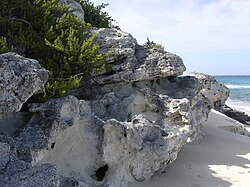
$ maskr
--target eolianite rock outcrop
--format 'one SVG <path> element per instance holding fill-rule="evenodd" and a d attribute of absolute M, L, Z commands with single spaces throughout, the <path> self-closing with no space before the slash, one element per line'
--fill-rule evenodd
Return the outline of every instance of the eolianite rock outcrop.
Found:
<path fill-rule="evenodd" d="M 100 29 L 91 31 L 98 34 L 96 39 L 101 45 L 101 51 L 114 50 L 113 56 L 107 60 L 111 67 L 110 71 L 96 76 L 90 86 L 79 94 L 85 96 L 88 100 L 80 100 L 73 96 L 68 96 L 63 98 L 51 100 L 45 103 L 29 104 L 29 109 L 32 116 L 24 127 L 12 135 L 0 135 L 0 186 L 93 186 L 120 186 L 125 187 L 131 181 L 142 181 L 149 180 L 152 176 L 162 172 L 176 159 L 181 148 L 184 144 L 202 137 L 202 124 L 207 118 L 212 107 L 219 108 L 223 105 L 228 95 L 228 90 L 209 76 L 197 73 L 184 77 L 177 77 L 185 71 L 185 67 L 180 57 L 174 54 L 167 52 L 162 49 L 149 49 L 139 45 L 131 35 L 115 29 Z M 33 94 L 43 89 L 43 86 L 47 79 L 47 71 L 41 68 L 37 62 L 11 53 L 0 55 L 1 65 L 1 97 L 4 98 L 8 95 L 18 97 L 18 102 L 13 103 L 6 99 L 1 100 L 4 113 L 18 111 L 23 103 Z M 15 63 L 11 63 L 11 59 L 15 59 Z M 10 62 L 8 66 L 3 64 Z"/>
<path fill-rule="evenodd" d="M 222 112 L 229 117 L 230 117 L 246 125 L 250 125 L 250 116 L 244 112 L 230 108 L 230 107 L 226 105 L 223 107 L 223 111 Z"/>
<path fill-rule="evenodd" d="M 185 66 L 179 56 L 157 48 L 149 49 L 136 43 L 136 39 L 129 34 L 115 29 L 94 29 L 90 32 L 97 34 L 96 40 L 101 46 L 101 52 L 113 51 L 113 55 L 107 61 L 110 65 L 110 70 L 94 77 L 88 86 L 84 85 L 77 90 L 76 96 L 69 96 L 44 103 L 29 104 L 30 117 L 22 117 L 18 112 L 30 96 L 43 90 L 48 77 L 48 72 L 39 65 L 37 61 L 25 58 L 13 53 L 1 54 L 0 59 L 0 123 L 12 123 L 11 128 L 16 127 L 14 131 L 5 131 L 12 133 L 0 134 L 0 187 L 38 186 L 45 187 L 71 186 L 94 187 L 126 187 L 129 182 L 149 180 L 152 176 L 165 171 L 166 167 L 176 159 L 182 146 L 189 142 L 194 141 L 202 137 L 202 124 L 207 118 L 211 108 L 220 109 L 228 96 L 228 90 L 208 75 L 199 74 L 183 77 L 179 77 L 185 70 Z M 80 18 L 84 19 L 84 12 L 75 1 L 60 0 L 60 2 L 69 5 L 74 14 Z"/>
<path fill-rule="evenodd" d="M 221 112 L 227 116 L 234 119 L 242 124 L 239 124 L 237 125 L 246 133 L 237 133 L 240 134 L 246 134 L 247 132 L 242 125 L 243 124 L 247 125 L 250 125 L 250 116 L 244 112 L 233 109 L 225 104 L 226 101 L 229 96 L 229 90 L 226 86 L 222 84 L 217 82 L 213 76 L 208 75 L 201 73 L 195 73 L 195 72 L 190 74 L 190 76 L 192 76 L 198 79 L 200 83 L 204 86 L 201 92 L 203 95 L 211 101 L 212 108 L 213 108 L 218 111 Z"/>
<path fill-rule="evenodd" d="M 24 103 L 34 94 L 39 93 L 44 91 L 44 85 L 47 81 L 48 77 L 48 71 L 41 67 L 38 61 L 31 59 L 25 58 L 17 54 L 13 53 L 6 53 L 0 55 L 0 120 L 4 115 L 5 117 L 9 114 L 19 111 Z"/>
<path fill-rule="evenodd" d="M 108 59 L 108 63 L 112 65 L 112 70 L 106 74 L 102 76 L 98 76 L 96 80 L 99 85 L 103 85 L 111 83 L 120 82 L 133 82 L 147 80 L 155 80 L 161 78 L 169 77 L 173 77 L 181 75 L 185 71 L 185 67 L 180 57 L 174 54 L 167 52 L 162 49 L 147 49 L 143 47 L 138 45 L 136 40 L 130 34 L 120 31 L 116 29 L 104 29 L 93 30 L 92 33 L 97 34 L 96 41 L 100 44 L 101 48 L 101 52 L 113 51 L 113 56 Z"/>
<path fill-rule="evenodd" d="M 214 109 L 218 111 L 222 112 L 225 105 L 225 103 L 229 96 L 229 90 L 226 86 L 222 84 L 217 82 L 213 76 L 208 75 L 201 73 L 191 73 L 190 76 L 192 76 L 198 79 L 201 84 L 203 85 L 203 89 L 201 91 L 202 94 L 211 101 L 211 104 Z"/>

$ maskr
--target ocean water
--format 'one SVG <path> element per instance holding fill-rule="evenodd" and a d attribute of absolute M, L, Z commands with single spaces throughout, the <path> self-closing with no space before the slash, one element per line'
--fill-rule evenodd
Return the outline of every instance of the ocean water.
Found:
<path fill-rule="evenodd" d="M 227 104 L 233 108 L 241 110 L 249 114 L 250 116 L 250 75 L 248 76 L 244 75 L 246 76 L 215 76 L 215 79 L 219 82 L 220 82 L 226 85 L 230 90 L 230 94 L 229 98 L 226 103 Z"/>

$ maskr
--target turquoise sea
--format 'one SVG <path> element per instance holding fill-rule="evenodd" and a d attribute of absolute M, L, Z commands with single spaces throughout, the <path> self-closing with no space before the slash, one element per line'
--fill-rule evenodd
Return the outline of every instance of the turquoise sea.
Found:
<path fill-rule="evenodd" d="M 230 95 L 228 101 L 227 99 L 227 104 L 230 106 L 240 109 L 250 114 L 250 75 L 246 75 L 242 76 L 238 75 L 240 76 L 215 76 L 216 80 L 226 85 L 230 90 Z"/>

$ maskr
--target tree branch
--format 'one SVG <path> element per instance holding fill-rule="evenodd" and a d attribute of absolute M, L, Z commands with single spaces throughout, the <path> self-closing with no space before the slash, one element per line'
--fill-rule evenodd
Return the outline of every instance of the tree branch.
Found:
<path fill-rule="evenodd" d="M 32 28 L 31 22 L 30 24 L 28 21 L 27 21 L 23 19 L 16 18 L 12 17 L 10 17 L 10 19 L 23 22 L 29 25 L 29 27 L 31 27 Z"/>

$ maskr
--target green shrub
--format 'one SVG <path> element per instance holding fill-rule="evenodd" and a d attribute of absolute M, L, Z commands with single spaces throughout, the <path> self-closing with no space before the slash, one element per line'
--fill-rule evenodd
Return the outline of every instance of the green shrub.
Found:
<path fill-rule="evenodd" d="M 81 80 L 81 78 L 80 78 L 73 76 L 68 79 L 59 79 L 51 81 L 50 81 L 45 85 L 46 89 L 46 91 L 43 96 L 43 97 L 45 100 L 49 99 L 52 95 L 55 99 L 56 98 L 62 97 L 67 95 L 72 94 L 72 90 L 78 86 Z"/>
<path fill-rule="evenodd" d="M 114 26 L 115 21 L 108 13 L 108 12 L 102 10 L 104 9 L 110 4 L 106 3 L 102 3 L 101 5 L 96 5 L 88 0 L 75 0 L 80 3 L 84 11 L 85 15 L 84 14 L 84 19 L 86 23 L 90 23 L 93 27 L 102 28 L 114 28 L 112 27 L 119 29 L 119 27 L 115 25 Z"/>
<path fill-rule="evenodd" d="M 156 48 L 160 49 L 164 49 L 164 47 L 160 44 L 155 43 L 155 42 L 150 40 L 148 36 L 147 38 L 147 41 L 143 46 L 147 47 L 149 49 Z"/>
<path fill-rule="evenodd" d="M 0 53 L 4 53 L 9 52 L 14 50 L 13 47 L 9 47 L 8 44 L 6 37 L 0 37 Z"/>
<path fill-rule="evenodd" d="M 94 72 L 102 71 L 106 66 L 105 59 L 107 54 L 99 54 L 99 45 L 94 42 L 95 35 L 89 36 L 88 32 L 91 26 L 80 20 L 68 10 L 68 7 L 57 2 L 57 0 L 0 0 L 0 20 L 1 36 L 8 39 L 9 44 L 6 43 L 6 39 L 1 39 L 0 44 L 3 51 L 4 51 L 8 45 L 14 46 L 15 51 L 29 58 L 37 59 L 43 67 L 49 70 L 50 72 L 49 80 L 46 86 L 46 92 L 44 95 L 46 99 L 64 96 L 71 92 L 72 89 L 77 87 L 83 78 L 89 76 Z"/>

